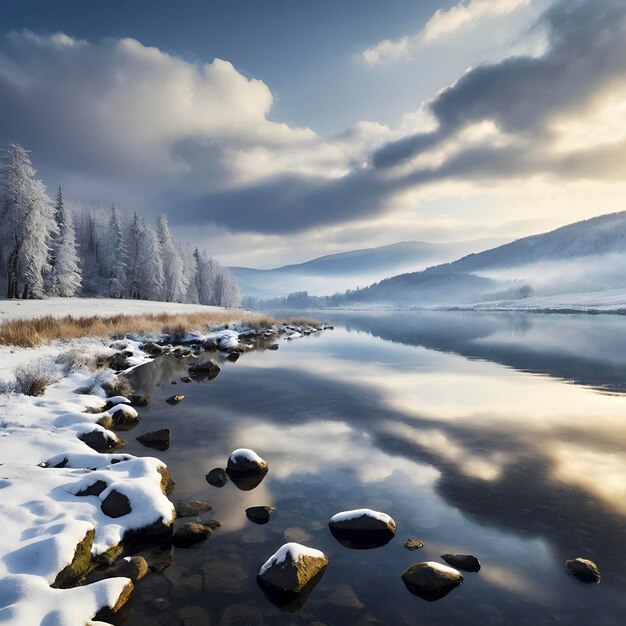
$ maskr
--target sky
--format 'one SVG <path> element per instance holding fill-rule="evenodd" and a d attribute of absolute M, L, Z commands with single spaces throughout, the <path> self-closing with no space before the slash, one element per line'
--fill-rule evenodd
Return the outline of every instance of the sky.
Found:
<path fill-rule="evenodd" d="M 340 251 L 410 240 L 445 242 L 487 238 L 511 239 L 626 207 L 626 2 L 622 0 L 179 0 L 92 0 L 4 0 L 0 5 L 0 146 L 17 141 L 29 149 L 38 173 L 51 190 L 62 184 L 66 198 L 74 203 L 136 211 L 150 219 L 165 210 L 176 236 L 204 248 L 225 264 L 271 267 Z"/>

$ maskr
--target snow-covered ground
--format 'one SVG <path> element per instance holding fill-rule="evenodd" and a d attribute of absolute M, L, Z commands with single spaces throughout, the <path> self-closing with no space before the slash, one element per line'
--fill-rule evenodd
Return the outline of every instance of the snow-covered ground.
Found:
<path fill-rule="evenodd" d="M 479 303 L 471 308 L 483 310 L 518 310 L 541 311 L 569 311 L 592 312 L 626 312 L 626 289 L 620 288 L 593 292 L 573 293 L 544 296 L 534 296 L 521 300 L 504 300 Z"/>
<path fill-rule="evenodd" d="M 29 319 L 49 315 L 55 317 L 62 317 L 68 315 L 79 317 L 96 315 L 106 317 L 121 314 L 136 315 L 150 313 L 194 313 L 212 311 L 224 311 L 221 307 L 192 304 L 185 304 L 142 300 L 95 298 L 48 298 L 41 300 L 20 300 L 0 299 L 0 322 L 15 319 Z"/>
<path fill-rule="evenodd" d="M 92 371 L 81 362 L 124 350 L 128 366 L 133 367 L 149 361 L 149 357 L 142 351 L 140 337 L 113 341 L 103 337 L 86 337 L 64 342 L 59 341 L 32 349 L 0 346 L 0 529 L 0 623 L 15 626 L 42 624 L 69 626 L 89 624 L 98 610 L 115 604 L 131 582 L 126 578 L 112 578 L 77 588 L 59 589 L 51 587 L 59 573 L 73 561 L 78 543 L 90 539 L 92 556 L 100 555 L 121 541 L 126 531 L 142 529 L 160 521 L 167 526 L 173 521 L 174 508 L 162 491 L 166 466 L 156 458 L 96 452 L 78 437 L 96 431 L 109 440 L 118 436 L 108 428 L 119 405 L 104 411 L 105 395 L 102 385 L 116 376 L 110 369 Z M 66 299 L 50 299 L 38 301 L 1 301 L 0 308 L 6 318 L 34 318 L 42 315 L 140 313 L 164 310 L 177 313 L 207 311 L 212 307 L 135 301 Z M 188 333 L 186 339 L 191 342 L 208 342 L 225 351 L 246 349 L 254 331 L 237 320 L 240 312 L 233 312 L 234 322 L 227 327 L 207 328 Z M 24 395 L 11 389 L 15 367 L 33 361 L 40 363 L 56 380 L 38 397 Z M 113 519 L 104 512 L 103 503 L 113 491 L 127 497 L 131 511 Z M 319 331 L 322 327 L 295 327 L 284 324 L 263 331 L 270 338 L 286 333 L 299 336 Z M 101 489 L 97 495 L 81 495 L 82 491 L 98 482 Z"/>

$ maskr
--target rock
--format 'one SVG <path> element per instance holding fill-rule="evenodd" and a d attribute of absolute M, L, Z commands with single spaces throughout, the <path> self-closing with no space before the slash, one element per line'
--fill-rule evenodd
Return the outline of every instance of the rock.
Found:
<path fill-rule="evenodd" d="M 338 606 L 359 609 L 363 608 L 364 604 L 359 599 L 352 588 L 347 585 L 339 585 L 326 599 L 328 603 Z"/>
<path fill-rule="evenodd" d="M 250 474 L 263 473 L 268 471 L 268 463 L 255 452 L 249 449 L 242 448 L 233 451 L 229 457 L 226 470 L 230 474 Z"/>
<path fill-rule="evenodd" d="M 415 595 L 429 601 L 434 601 L 444 597 L 453 589 L 463 582 L 463 575 L 458 571 L 450 567 L 432 561 L 417 563 L 409 567 L 402 575 L 402 579 L 409 591 Z"/>
<path fill-rule="evenodd" d="M 193 380 L 192 378 L 188 376 L 185 376 L 181 378 L 180 381 L 184 383 L 189 383 L 193 382 Z"/>
<path fill-rule="evenodd" d="M 109 430 L 113 427 L 113 419 L 109 413 L 103 413 L 97 418 L 96 424 L 103 427 L 104 429 Z"/>
<path fill-rule="evenodd" d="M 182 358 L 190 356 L 192 354 L 192 350 L 191 349 L 186 347 L 178 346 L 172 352 L 175 358 Z"/>
<path fill-rule="evenodd" d="M 165 450 L 169 448 L 171 433 L 171 428 L 162 428 L 144 434 L 136 438 L 142 445 L 160 450 Z"/>
<path fill-rule="evenodd" d="M 289 542 L 305 543 L 312 539 L 311 535 L 303 529 L 298 527 L 288 527 L 283 534 L 285 539 Z"/>
<path fill-rule="evenodd" d="M 175 394 L 177 395 L 173 395 L 168 398 L 167 398 L 166 402 L 171 405 L 175 405 L 181 402 L 185 397 L 184 395 L 180 394 Z M 175 385 L 175 380 L 174 383 Z"/>
<path fill-rule="evenodd" d="M 167 610 L 171 605 L 170 599 L 163 597 L 156 597 L 152 602 L 152 604 L 157 610 L 162 611 Z"/>
<path fill-rule="evenodd" d="M 145 352 L 151 357 L 155 357 L 160 355 L 164 352 L 163 347 L 153 342 L 148 342 L 141 345 L 141 349 Z"/>
<path fill-rule="evenodd" d="M 447 563 L 454 568 L 468 572 L 477 572 L 481 570 L 481 565 L 477 557 L 473 555 L 455 554 L 444 554 L 440 556 Z"/>
<path fill-rule="evenodd" d="M 250 491 L 254 489 L 263 481 L 267 474 L 267 471 L 263 472 L 243 474 L 235 473 L 227 473 L 230 479 L 237 488 L 243 491 Z"/>
<path fill-rule="evenodd" d="M 141 395 L 131 395 L 130 398 L 130 402 L 133 406 L 142 407 L 147 407 L 149 404 L 149 398 L 145 396 Z"/>
<path fill-rule="evenodd" d="M 175 600 L 186 598 L 199 594 L 202 589 L 202 574 L 193 574 L 181 578 L 174 583 L 172 590 L 172 598 Z"/>
<path fill-rule="evenodd" d="M 183 501 L 185 502 L 180 502 L 176 508 L 176 513 L 179 518 L 189 517 L 196 516 L 201 513 L 211 510 L 212 506 L 207 503 L 202 501 Z"/>
<path fill-rule="evenodd" d="M 227 606 L 221 614 L 218 622 L 218 626 L 261 626 L 264 622 L 262 613 L 259 607 L 253 604 L 238 603 Z"/>
<path fill-rule="evenodd" d="M 213 468 L 205 477 L 207 482 L 213 486 L 220 488 L 224 486 L 229 480 L 228 476 L 224 469 L 220 468 Z"/>
<path fill-rule="evenodd" d="M 276 510 L 270 506 L 256 506 L 245 509 L 246 515 L 249 520 L 257 524 L 266 524 L 270 519 L 271 514 Z"/>
<path fill-rule="evenodd" d="M 171 474 L 167 466 L 163 465 L 157 470 L 161 476 L 160 486 L 161 490 L 165 495 L 169 495 L 174 490 L 175 484 L 174 480 L 172 479 Z"/>
<path fill-rule="evenodd" d="M 396 530 L 395 522 L 388 514 L 366 509 L 357 509 L 336 514 L 330 519 L 329 526 L 332 534 L 344 546 L 356 549 L 369 549 L 385 545 L 394 537 Z"/>
<path fill-rule="evenodd" d="M 206 564 L 202 567 L 204 582 L 204 590 L 211 593 L 226 593 L 235 594 L 243 592 L 246 589 L 249 576 L 243 568 L 239 557 L 235 555 L 229 555 L 227 558 Z"/>
<path fill-rule="evenodd" d="M 211 519 L 203 522 L 204 524 L 213 530 L 214 530 L 222 526 L 224 524 L 220 521 L 215 519 Z"/>
<path fill-rule="evenodd" d="M 93 431 L 79 435 L 78 438 L 90 447 L 98 452 L 108 451 L 122 447 L 127 443 L 118 437 L 113 433 L 103 430 L 97 429 Z"/>
<path fill-rule="evenodd" d="M 138 424 L 140 420 L 139 415 L 133 407 L 125 404 L 120 404 L 109 409 L 112 419 L 112 427 L 117 428 L 133 427 Z"/>
<path fill-rule="evenodd" d="M 179 620 L 180 626 L 208 626 L 211 622 L 210 616 L 202 607 L 195 605 L 188 605 L 178 610 L 176 614 Z"/>
<path fill-rule="evenodd" d="M 422 548 L 424 544 L 423 543 L 420 539 L 414 538 L 409 538 L 404 544 L 405 548 L 411 551 L 416 550 Z"/>
<path fill-rule="evenodd" d="M 270 350 L 274 351 L 279 349 L 279 344 L 272 344 L 268 346 L 267 349 Z"/>
<path fill-rule="evenodd" d="M 329 562 L 323 552 L 295 543 L 286 543 L 275 554 L 271 556 L 261 568 L 258 575 L 258 579 L 261 584 L 279 591 L 295 594 L 299 593 L 320 574 L 324 571 Z"/>
<path fill-rule="evenodd" d="M 129 499 L 123 494 L 114 489 L 112 489 L 101 503 L 101 509 L 104 514 L 112 518 L 117 518 L 128 514 L 132 510 Z"/>
<path fill-rule="evenodd" d="M 107 577 L 125 577 L 131 579 L 135 583 L 143 578 L 148 572 L 148 564 L 145 558 L 141 556 L 134 556 L 130 557 L 126 557 L 118 561 L 110 568 L 105 573 Z"/>
<path fill-rule="evenodd" d="M 121 352 L 117 352 L 107 357 L 106 361 L 106 365 L 111 369 L 115 371 L 122 371 L 128 369 L 130 365 L 127 359 L 127 356 Z"/>
<path fill-rule="evenodd" d="M 107 398 L 105 406 L 105 410 L 108 410 L 119 404 L 130 404 L 130 400 L 123 396 L 115 396 Z"/>
<path fill-rule="evenodd" d="M 189 375 L 193 378 L 199 380 L 212 380 L 219 374 L 220 370 L 219 366 L 215 363 L 211 361 L 199 361 L 189 365 Z"/>
<path fill-rule="evenodd" d="M 110 605 L 104 607 L 97 612 L 92 621 L 111 622 L 116 615 L 120 613 L 122 608 L 127 604 L 131 597 L 134 589 L 133 583 L 129 582 L 123 589 L 122 591 L 115 601 L 112 601 Z"/>
<path fill-rule="evenodd" d="M 566 560 L 565 564 L 572 576 L 581 582 L 588 584 L 598 584 L 601 580 L 601 575 L 597 566 L 593 561 L 579 557 L 572 560 Z"/>
<path fill-rule="evenodd" d="M 238 352 L 229 352 L 226 358 L 229 362 L 235 362 L 239 359 L 240 355 L 240 353 Z"/>
<path fill-rule="evenodd" d="M 108 486 L 106 482 L 102 480 L 96 480 L 95 482 L 75 494 L 77 496 L 99 496 Z"/>
<path fill-rule="evenodd" d="M 174 535 L 172 537 L 172 544 L 178 547 L 187 547 L 204 540 L 212 534 L 213 530 L 209 525 L 196 522 L 188 522 L 175 531 Z"/>
<path fill-rule="evenodd" d="M 92 566 L 92 556 L 91 552 L 95 535 L 95 529 L 87 530 L 86 536 L 77 544 L 71 563 L 58 573 L 54 581 L 51 586 L 54 588 L 68 588 L 73 587 L 88 573 Z"/>

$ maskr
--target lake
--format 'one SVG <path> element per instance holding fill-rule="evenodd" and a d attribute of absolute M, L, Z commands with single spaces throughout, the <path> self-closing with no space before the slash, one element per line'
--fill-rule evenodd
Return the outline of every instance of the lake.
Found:
<path fill-rule="evenodd" d="M 157 456 L 167 463 L 177 484 L 171 500 L 206 499 L 213 507 L 207 516 L 223 523 L 207 541 L 192 547 L 145 553 L 161 570 L 139 582 L 127 624 L 221 624 L 385 624 L 533 624 L 624 624 L 626 609 L 626 316 L 452 312 L 324 313 L 336 328 L 292 342 L 280 341 L 279 351 L 249 351 L 234 363 L 219 359 L 221 371 L 215 379 L 185 384 L 179 380 L 188 374 L 185 360 L 164 356 L 134 372 L 136 390 L 152 397 L 137 429 L 124 435 L 129 453 Z M 302 605 L 279 609 L 267 599 L 255 580 L 259 567 L 287 540 L 323 550 L 331 561 L 324 575 Z M 483 564 L 480 573 L 464 573 L 464 583 L 442 599 L 431 603 L 409 593 L 400 576 L 414 562 L 436 560 L 447 552 L 476 554 Z M 386 512 L 396 520 L 397 536 L 385 546 L 369 550 L 352 550 L 338 543 L 329 532 L 328 521 L 338 511 L 365 507 Z M 232 449 L 250 447 L 270 463 L 269 474 L 255 490 L 243 492 L 230 482 L 220 489 L 207 484 L 205 473 L 224 465 Z M 600 585 L 584 585 L 568 575 L 563 561 L 580 556 L 596 562 L 603 576 Z M 172 444 L 166 452 L 153 452 L 134 441 L 135 435 L 164 426 L 172 427 Z M 269 523 L 261 526 L 246 520 L 246 507 L 268 504 L 276 509 Z M 424 548 L 411 552 L 402 545 L 411 536 L 423 540 Z M 164 402 L 174 392 L 187 396 L 177 407 Z M 161 611 L 152 606 L 154 598 L 167 598 Z"/>

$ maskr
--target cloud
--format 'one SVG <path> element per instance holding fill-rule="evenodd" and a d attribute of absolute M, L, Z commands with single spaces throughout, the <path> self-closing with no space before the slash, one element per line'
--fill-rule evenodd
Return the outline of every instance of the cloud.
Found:
<path fill-rule="evenodd" d="M 463 0 L 448 10 L 439 9 L 428 20 L 420 32 L 412 36 L 404 36 L 394 40 L 384 39 L 374 46 L 363 51 L 357 56 L 368 65 L 372 66 L 387 62 L 410 58 L 415 48 L 438 41 L 462 29 L 469 29 L 481 20 L 510 14 L 522 7 L 530 5 L 530 0 Z"/>
<path fill-rule="evenodd" d="M 546 194 L 547 178 L 556 181 L 620 181 L 626 169 L 626 112 L 620 94 L 626 94 L 626 7 L 621 0 L 558 0 L 540 19 L 550 43 L 542 56 L 516 56 L 472 68 L 426 103 L 419 103 L 395 127 L 364 121 L 333 137 L 321 137 L 309 128 L 297 128 L 271 119 L 273 96 L 266 83 L 245 76 L 226 60 L 196 64 L 127 38 L 87 42 L 62 35 L 42 36 L 27 32 L 11 34 L 0 47 L 0 143 L 17 140 L 32 149 L 35 162 L 51 185 L 61 182 L 81 201 L 117 202 L 144 211 L 169 210 L 173 225 L 190 234 L 206 224 L 214 225 L 216 233 L 245 233 L 229 242 L 245 245 L 246 232 L 268 237 L 253 240 L 273 246 L 279 236 L 316 230 L 321 236 L 346 243 L 354 232 L 382 243 L 414 235 L 417 207 L 424 224 L 434 232 L 442 223 L 463 224 L 468 211 L 482 223 L 501 223 L 513 217 L 494 207 L 481 210 L 487 188 L 496 189 L 492 197 L 515 208 L 515 219 L 548 219 L 544 204 L 539 213 L 529 189 Z M 581 198 L 599 197 L 607 203 L 608 193 L 590 185 L 573 199 L 557 198 L 561 214 L 590 216 L 580 210 Z M 525 182 L 517 195 L 529 202 L 527 209 L 511 199 L 513 182 Z M 433 208 L 430 214 L 420 203 L 425 197 Z M 375 238 L 388 232 L 386 241 Z"/>

